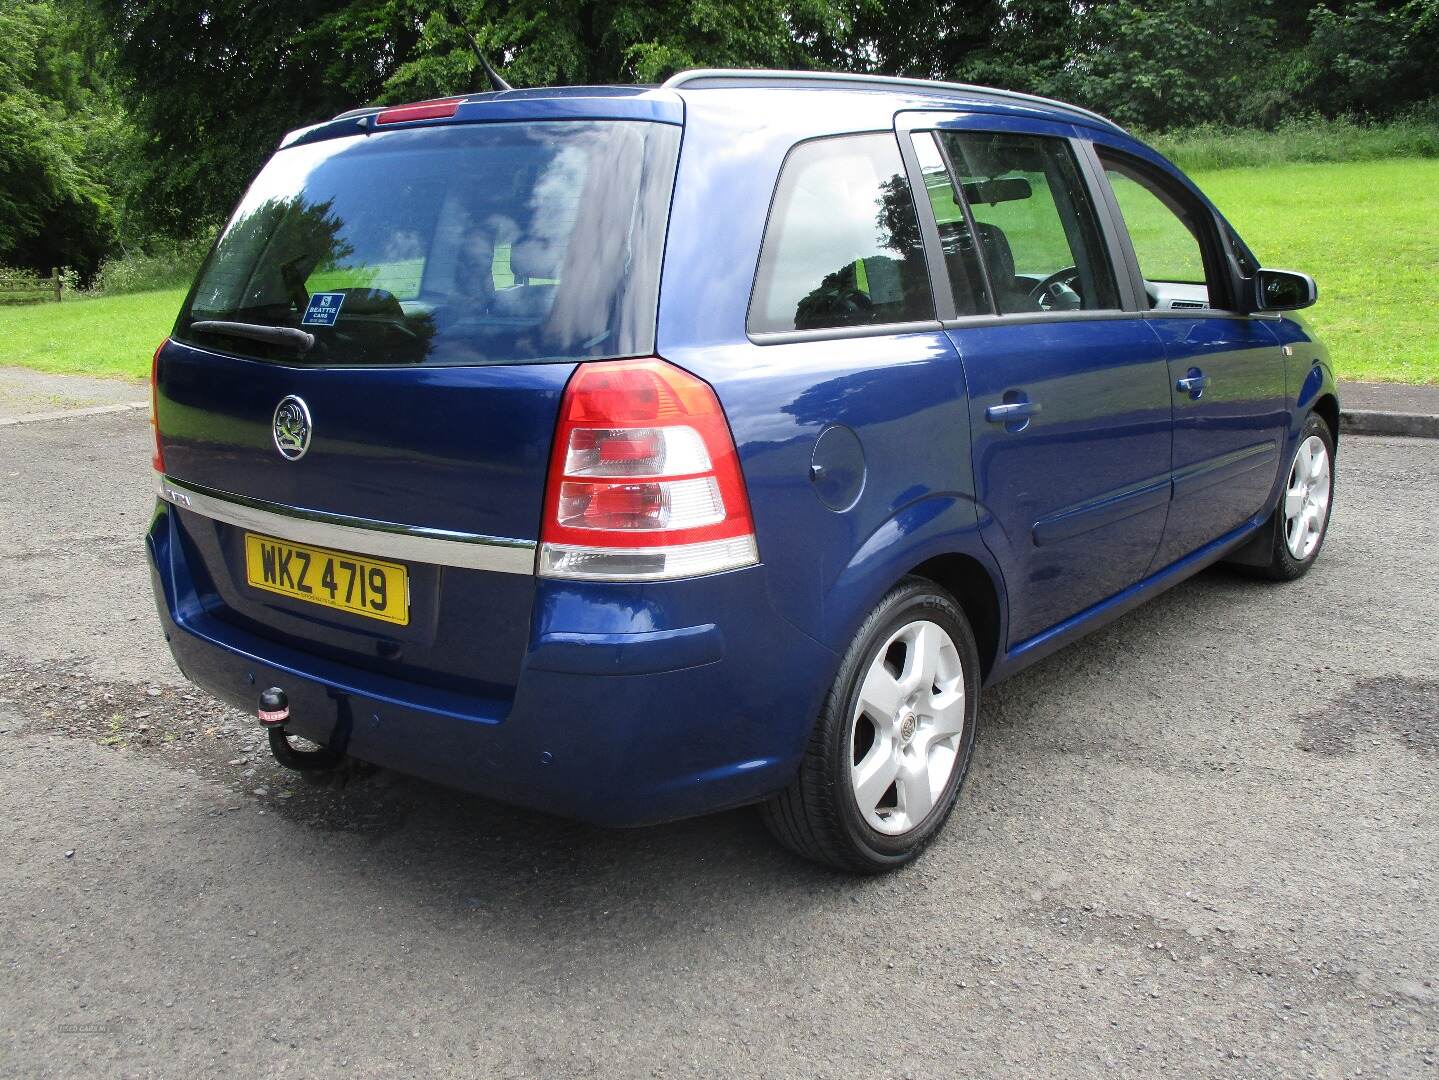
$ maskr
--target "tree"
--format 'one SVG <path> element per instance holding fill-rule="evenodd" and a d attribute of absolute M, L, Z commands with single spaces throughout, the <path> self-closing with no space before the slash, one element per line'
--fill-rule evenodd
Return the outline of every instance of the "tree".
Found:
<path fill-rule="evenodd" d="M 837 0 L 829 19 L 808 25 L 800 36 L 815 66 L 830 69 L 934 79 L 952 78 L 991 44 L 1011 8 L 1028 8 L 1046 0 L 931 0 L 925 3 L 894 3 L 889 0 Z"/>
<path fill-rule="evenodd" d="M 490 88 L 469 44 L 469 34 L 516 86 L 653 82 L 687 66 L 737 66 L 812 68 L 952 79 L 1042 93 L 1088 105 L 1127 123 L 1157 129 L 1205 121 L 1267 123 L 1302 110 L 1383 117 L 1439 92 L 1439 0 L 771 0 L 456 0 L 440 4 L 408 0 L 0 0 L 0 259 L 24 240 L 28 260 L 42 262 L 61 250 L 79 264 L 116 238 L 181 237 L 214 226 L 286 131 L 359 104 L 384 103 Z"/>
<path fill-rule="evenodd" d="M 1326 114 L 1381 115 L 1439 94 L 1439 0 L 1412 0 L 1397 4 L 1354 2 L 1337 11 L 1318 5 L 1308 14 L 1309 36 L 1296 64 L 1294 98 Z"/>
<path fill-rule="evenodd" d="M 1086 7 L 1071 0 L 1008 0 L 992 29 L 992 36 L 961 59 L 951 76 L 966 81 L 1029 92 L 1052 93 L 1066 70 L 1073 62 L 1083 29 L 1082 16 Z"/>
<path fill-rule="evenodd" d="M 488 87 L 463 30 L 467 27 L 517 86 L 651 81 L 689 65 L 808 66 L 802 39 L 836 32 L 831 0 L 747 0 L 743 3 L 697 0 L 658 5 L 642 0 L 463 0 L 449 8 L 415 0 L 354 0 L 338 6 L 318 0 L 220 0 L 202 5 L 185 0 L 92 0 L 118 35 L 117 62 L 127 76 L 127 99 L 144 140 L 133 209 L 149 230 L 181 236 L 222 216 L 285 131 L 360 104 L 406 100 Z"/>
<path fill-rule="evenodd" d="M 1244 112 L 1247 98 L 1261 86 L 1272 54 L 1275 25 L 1265 12 L 1266 5 L 1248 0 L 1122 0 L 1086 9 L 1077 20 L 1082 44 L 1075 57 L 1048 81 L 1052 94 L 1096 109 L 1123 123 L 1154 129 L 1211 121 L 1234 121 Z"/>
<path fill-rule="evenodd" d="M 180 0 L 93 0 L 118 39 L 116 60 L 126 77 L 125 96 L 143 137 L 132 207 L 141 230 L 182 237 L 211 224 L 230 210 L 242 189 L 285 132 L 372 99 L 418 40 L 418 27 L 404 0 L 355 0 L 340 6 L 315 0 L 221 0 L 203 5 Z"/>
<path fill-rule="evenodd" d="M 87 23 L 75 4 L 42 0 L 13 0 L 0 8 L 0 261 L 44 271 L 54 265 L 72 266 L 88 276 L 107 247 L 114 231 L 113 207 L 102 175 L 129 133 L 114 97 L 83 62 Z"/>
<path fill-rule="evenodd" d="M 714 0 L 680 0 L 662 5 L 640 0 L 519 0 L 512 2 L 464 0 L 446 9 L 420 4 L 415 10 L 422 29 L 413 57 L 388 80 L 384 96 L 392 101 L 465 89 L 489 89 L 463 30 L 469 29 L 491 60 L 503 66 L 506 79 L 519 86 L 586 85 L 659 81 L 678 70 L 700 66 L 809 68 L 814 65 L 805 43 L 821 35 L 838 36 L 841 14 L 829 0 L 747 0 L 739 3 Z"/>

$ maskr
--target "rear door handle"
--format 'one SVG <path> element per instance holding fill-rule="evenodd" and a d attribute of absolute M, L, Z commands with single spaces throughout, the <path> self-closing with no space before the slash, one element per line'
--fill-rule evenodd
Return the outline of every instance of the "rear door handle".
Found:
<path fill-rule="evenodd" d="M 1008 423 L 1030 417 L 1042 411 L 1042 407 L 1039 402 L 1026 401 L 998 404 L 990 406 L 985 411 L 986 420 L 992 423 Z"/>
<path fill-rule="evenodd" d="M 1185 377 L 1176 380 L 1176 390 L 1189 395 L 1191 399 L 1197 400 L 1202 396 L 1204 389 L 1210 384 L 1210 378 L 1197 368 L 1190 368 Z"/>

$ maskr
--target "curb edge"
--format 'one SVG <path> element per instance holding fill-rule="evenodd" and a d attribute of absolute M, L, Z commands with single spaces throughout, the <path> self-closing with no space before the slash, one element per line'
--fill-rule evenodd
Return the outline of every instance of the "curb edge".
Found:
<path fill-rule="evenodd" d="M 1401 436 L 1439 439 L 1439 416 L 1424 414 L 1398 413 L 1373 410 L 1346 410 L 1341 410 L 1340 429 L 1343 434 Z"/>

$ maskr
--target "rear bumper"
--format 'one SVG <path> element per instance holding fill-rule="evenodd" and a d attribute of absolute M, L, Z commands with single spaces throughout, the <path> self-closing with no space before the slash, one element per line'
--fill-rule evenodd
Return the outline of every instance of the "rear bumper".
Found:
<path fill-rule="evenodd" d="M 158 611 L 174 657 L 187 678 L 239 709 L 253 712 L 260 690 L 280 685 L 291 703 L 289 729 L 354 757 L 495 799 L 603 825 L 635 825 L 690 816 L 763 799 L 792 779 L 838 658 L 775 614 L 768 601 L 762 566 L 690 581 L 639 587 L 543 581 L 537 594 L 529 645 L 512 698 L 482 698 L 415 684 L 299 651 L 242 629 L 212 612 L 213 598 L 198 596 L 171 508 L 160 502 L 146 539 Z"/>

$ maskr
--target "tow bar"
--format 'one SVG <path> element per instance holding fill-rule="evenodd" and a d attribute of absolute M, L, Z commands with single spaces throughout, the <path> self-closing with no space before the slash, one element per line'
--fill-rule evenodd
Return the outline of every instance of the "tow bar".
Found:
<path fill-rule="evenodd" d="M 331 769 L 341 764 L 344 756 L 329 747 L 320 746 L 312 750 L 297 749 L 284 727 L 291 716 L 286 692 L 278 687 L 271 687 L 261 692 L 258 704 L 257 717 L 261 726 L 267 730 L 270 751 L 280 765 L 296 771 L 310 771 Z"/>

